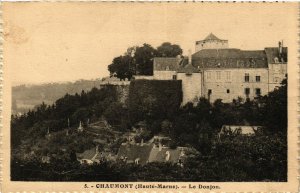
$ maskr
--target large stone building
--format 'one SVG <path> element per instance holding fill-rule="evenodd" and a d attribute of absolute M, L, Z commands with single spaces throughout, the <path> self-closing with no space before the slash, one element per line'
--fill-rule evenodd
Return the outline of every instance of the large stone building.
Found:
<path fill-rule="evenodd" d="M 231 102 L 239 97 L 252 99 L 260 95 L 264 95 L 278 87 L 287 74 L 287 48 L 283 47 L 283 43 L 279 42 L 278 47 L 265 48 L 264 50 L 243 50 L 232 48 L 228 48 L 228 40 L 222 40 L 211 34 L 203 40 L 196 42 L 195 48 L 196 52 L 188 57 L 179 56 L 174 58 L 154 58 L 153 75 L 153 79 L 162 80 L 182 80 L 183 99 L 182 103 L 195 102 L 201 97 L 208 98 L 212 103 L 217 99 L 222 99 L 223 102 Z"/>

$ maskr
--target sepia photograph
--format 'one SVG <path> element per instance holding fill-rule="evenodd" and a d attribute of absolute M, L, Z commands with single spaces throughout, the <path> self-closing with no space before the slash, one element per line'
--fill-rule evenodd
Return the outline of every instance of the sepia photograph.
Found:
<path fill-rule="evenodd" d="M 9 181 L 14 183 L 23 182 L 80 182 L 82 188 L 93 187 L 82 182 L 182 182 L 215 182 L 217 192 L 223 188 L 218 183 L 240 182 L 279 183 L 288 183 L 296 179 L 297 161 L 296 136 L 298 124 L 290 121 L 297 109 L 297 87 L 295 82 L 298 69 L 297 54 L 297 19 L 298 11 L 296 3 L 257 4 L 155 3 L 26 3 L 4 3 L 4 74 L 9 74 L 7 86 L 10 90 L 9 119 L 8 131 L 9 135 L 9 165 Z M 192 186 L 182 186 L 175 183 L 173 189 L 187 189 Z M 155 189 L 165 186 L 153 185 Z"/>

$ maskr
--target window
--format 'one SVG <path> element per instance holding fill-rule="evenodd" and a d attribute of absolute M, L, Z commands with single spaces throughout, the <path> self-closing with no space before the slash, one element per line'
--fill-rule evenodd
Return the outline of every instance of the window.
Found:
<path fill-rule="evenodd" d="M 260 88 L 256 88 L 255 91 L 256 95 L 259 96 L 261 95 L 261 89 Z"/>
<path fill-rule="evenodd" d="M 217 75 L 216 79 L 219 80 L 221 79 L 221 72 L 219 71 L 215 72 L 217 73 Z"/>
<path fill-rule="evenodd" d="M 245 73 L 245 82 L 249 82 L 249 73 Z"/>
<path fill-rule="evenodd" d="M 208 95 L 211 95 L 212 94 L 212 90 L 210 89 L 208 89 Z"/>
<path fill-rule="evenodd" d="M 211 72 L 207 72 L 207 79 L 210 80 L 211 78 Z"/>
<path fill-rule="evenodd" d="M 173 75 L 173 80 L 177 80 L 177 75 Z"/>
<path fill-rule="evenodd" d="M 226 73 L 226 80 L 230 80 L 231 78 L 231 73 L 232 72 L 228 71 Z"/>
<path fill-rule="evenodd" d="M 250 88 L 245 88 L 245 94 L 248 95 L 250 94 Z"/>
<path fill-rule="evenodd" d="M 227 93 L 230 93 L 230 89 L 227 89 Z"/>
<path fill-rule="evenodd" d="M 260 82 L 260 76 L 256 76 L 256 82 Z"/>

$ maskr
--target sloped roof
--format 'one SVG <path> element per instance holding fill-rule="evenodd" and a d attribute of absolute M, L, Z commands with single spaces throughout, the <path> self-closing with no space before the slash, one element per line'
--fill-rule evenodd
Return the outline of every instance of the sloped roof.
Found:
<path fill-rule="evenodd" d="M 281 56 L 279 53 L 279 49 L 275 47 L 270 48 L 265 48 L 265 50 L 243 50 L 230 48 L 220 49 L 204 49 L 197 52 L 192 55 L 192 65 L 188 64 L 188 58 L 154 58 L 154 70 L 160 70 L 164 71 L 168 70 L 173 71 L 177 71 L 180 73 L 192 73 L 199 72 L 199 69 L 204 68 L 268 68 L 268 63 L 274 63 L 274 58 L 277 57 L 280 63 L 282 57 L 285 64 L 287 61 L 287 47 L 283 47 Z"/>
<path fill-rule="evenodd" d="M 221 131 L 221 133 L 225 132 L 225 130 L 230 131 L 234 133 L 236 133 L 240 132 L 240 134 L 244 135 L 255 134 L 255 132 L 258 128 L 262 128 L 262 126 L 247 126 L 231 125 L 223 125 Z"/>
<path fill-rule="evenodd" d="M 167 161 L 171 162 L 176 163 L 181 156 L 181 152 L 184 150 L 179 148 L 174 149 L 170 149 L 170 148 L 163 147 L 160 152 L 159 149 L 160 148 L 153 148 L 150 154 L 149 158 L 149 162 L 166 162 L 167 160 L 166 161 L 167 152 L 171 153 L 170 154 L 169 160 Z"/>
<path fill-rule="evenodd" d="M 264 50 L 243 51 L 245 50 L 227 48 L 229 49 L 207 49 L 201 50 L 197 52 L 192 55 L 192 61 L 193 65 L 197 68 L 211 68 L 267 68 L 268 66 L 267 57 L 264 51 Z"/>
<path fill-rule="evenodd" d="M 283 62 L 281 61 L 280 60 L 281 56 L 282 57 L 284 61 L 283 63 L 287 63 L 288 57 L 287 58 L 288 54 L 288 49 L 287 47 L 283 47 L 282 49 L 282 53 L 280 56 L 279 52 L 279 48 L 277 47 L 267 47 L 269 48 L 265 48 L 265 52 L 267 57 L 268 63 L 275 63 L 274 59 L 276 56 L 279 60 L 279 62 Z"/>
<path fill-rule="evenodd" d="M 222 40 L 217 37 L 212 33 L 211 33 L 203 40 Z"/>
<path fill-rule="evenodd" d="M 91 160 L 96 154 L 96 147 L 93 148 L 88 150 L 87 150 L 82 153 L 76 153 L 77 158 L 82 159 L 87 159 Z"/>
<path fill-rule="evenodd" d="M 179 66 L 181 61 L 182 61 L 182 58 L 172 57 L 173 58 L 167 57 L 155 57 L 154 59 L 153 68 L 154 70 L 159 71 L 176 71 Z"/>
<path fill-rule="evenodd" d="M 134 162 L 138 157 L 139 159 L 139 163 L 142 164 L 146 164 L 150 154 L 153 144 L 144 144 L 143 146 L 139 145 L 124 144 L 123 146 L 122 144 L 118 152 L 117 157 L 119 159 L 122 157 L 127 157 L 127 162 Z"/>
<path fill-rule="evenodd" d="M 103 152 L 105 151 L 98 153 L 96 157 L 95 156 L 95 160 L 100 160 L 105 159 L 114 160 L 115 159 L 115 155 L 114 155 L 110 152 Z"/>
<path fill-rule="evenodd" d="M 265 54 L 264 50 L 243 50 L 232 48 L 226 48 L 224 49 L 204 49 L 197 52 L 192 55 L 192 58 L 264 58 L 262 57 L 266 58 L 266 54 Z"/>
<path fill-rule="evenodd" d="M 184 66 L 180 66 L 178 70 L 179 73 L 183 73 L 190 74 L 199 72 L 199 69 L 198 69 L 191 64 L 188 64 Z"/>

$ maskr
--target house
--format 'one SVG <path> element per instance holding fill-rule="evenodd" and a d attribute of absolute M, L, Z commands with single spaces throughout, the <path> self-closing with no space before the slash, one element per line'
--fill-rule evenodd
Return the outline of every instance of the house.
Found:
<path fill-rule="evenodd" d="M 117 160 L 120 160 L 126 163 L 132 163 L 139 164 L 143 165 L 152 162 L 164 162 L 177 163 L 181 165 L 182 165 L 185 155 L 184 151 L 188 148 L 182 147 L 178 147 L 174 149 L 169 148 L 171 147 L 163 146 L 160 142 L 159 146 L 154 143 L 149 143 L 143 144 L 145 143 L 137 144 L 132 144 L 126 143 L 128 144 L 122 144 L 117 155 Z"/>
<path fill-rule="evenodd" d="M 157 147 L 160 143 L 163 147 L 165 146 L 169 146 L 171 142 L 171 138 L 166 136 L 158 135 L 154 136 L 148 141 L 148 143 L 152 143 L 156 145 Z"/>
<path fill-rule="evenodd" d="M 283 47 L 283 42 L 279 42 L 277 47 L 270 47 L 260 50 L 243 50 L 235 48 L 229 48 L 228 41 L 220 39 L 211 33 L 204 40 L 196 41 L 195 46 L 196 53 L 191 54 L 187 57 L 180 56 L 171 58 L 161 58 L 163 57 L 154 58 L 153 65 L 153 80 L 181 80 L 183 95 L 183 105 L 189 102 L 197 102 L 200 97 L 204 97 L 213 102 L 217 99 L 221 99 L 225 102 L 230 102 L 239 97 L 246 99 L 253 99 L 259 96 L 264 95 L 280 86 L 281 81 L 286 77 L 287 72 L 288 52 L 287 47 Z"/>
<path fill-rule="evenodd" d="M 185 153 L 184 153 L 186 149 L 185 147 L 178 147 L 174 149 L 172 149 L 168 147 L 160 147 L 154 146 L 151 151 L 148 160 L 148 162 L 168 162 L 182 164 L 185 156 Z"/>
<path fill-rule="evenodd" d="M 144 165 L 144 164 L 148 163 L 149 156 L 152 149 L 154 145 L 152 144 L 132 144 L 126 143 L 128 144 L 122 144 L 119 150 L 117 155 L 117 159 L 125 162 L 126 163 L 131 163 L 140 164 Z"/>
<path fill-rule="evenodd" d="M 98 151 L 98 146 L 97 146 L 93 148 L 85 151 L 82 153 L 76 153 L 77 159 L 81 164 L 90 164 L 88 165 L 95 163 L 93 162 L 97 162 L 98 161 L 94 158 L 96 158 L 99 152 Z"/>
<path fill-rule="evenodd" d="M 256 134 L 258 132 L 264 127 L 260 126 L 251 126 L 233 125 L 223 125 L 218 135 L 220 137 L 221 135 L 238 134 L 247 136 L 251 136 Z"/>
<path fill-rule="evenodd" d="M 82 153 L 76 153 L 77 159 L 81 164 L 86 164 L 90 165 L 94 163 L 99 163 L 103 161 L 115 161 L 117 157 L 110 152 L 106 151 L 100 152 L 98 146 L 96 146 L 91 149 L 87 150 Z"/>

